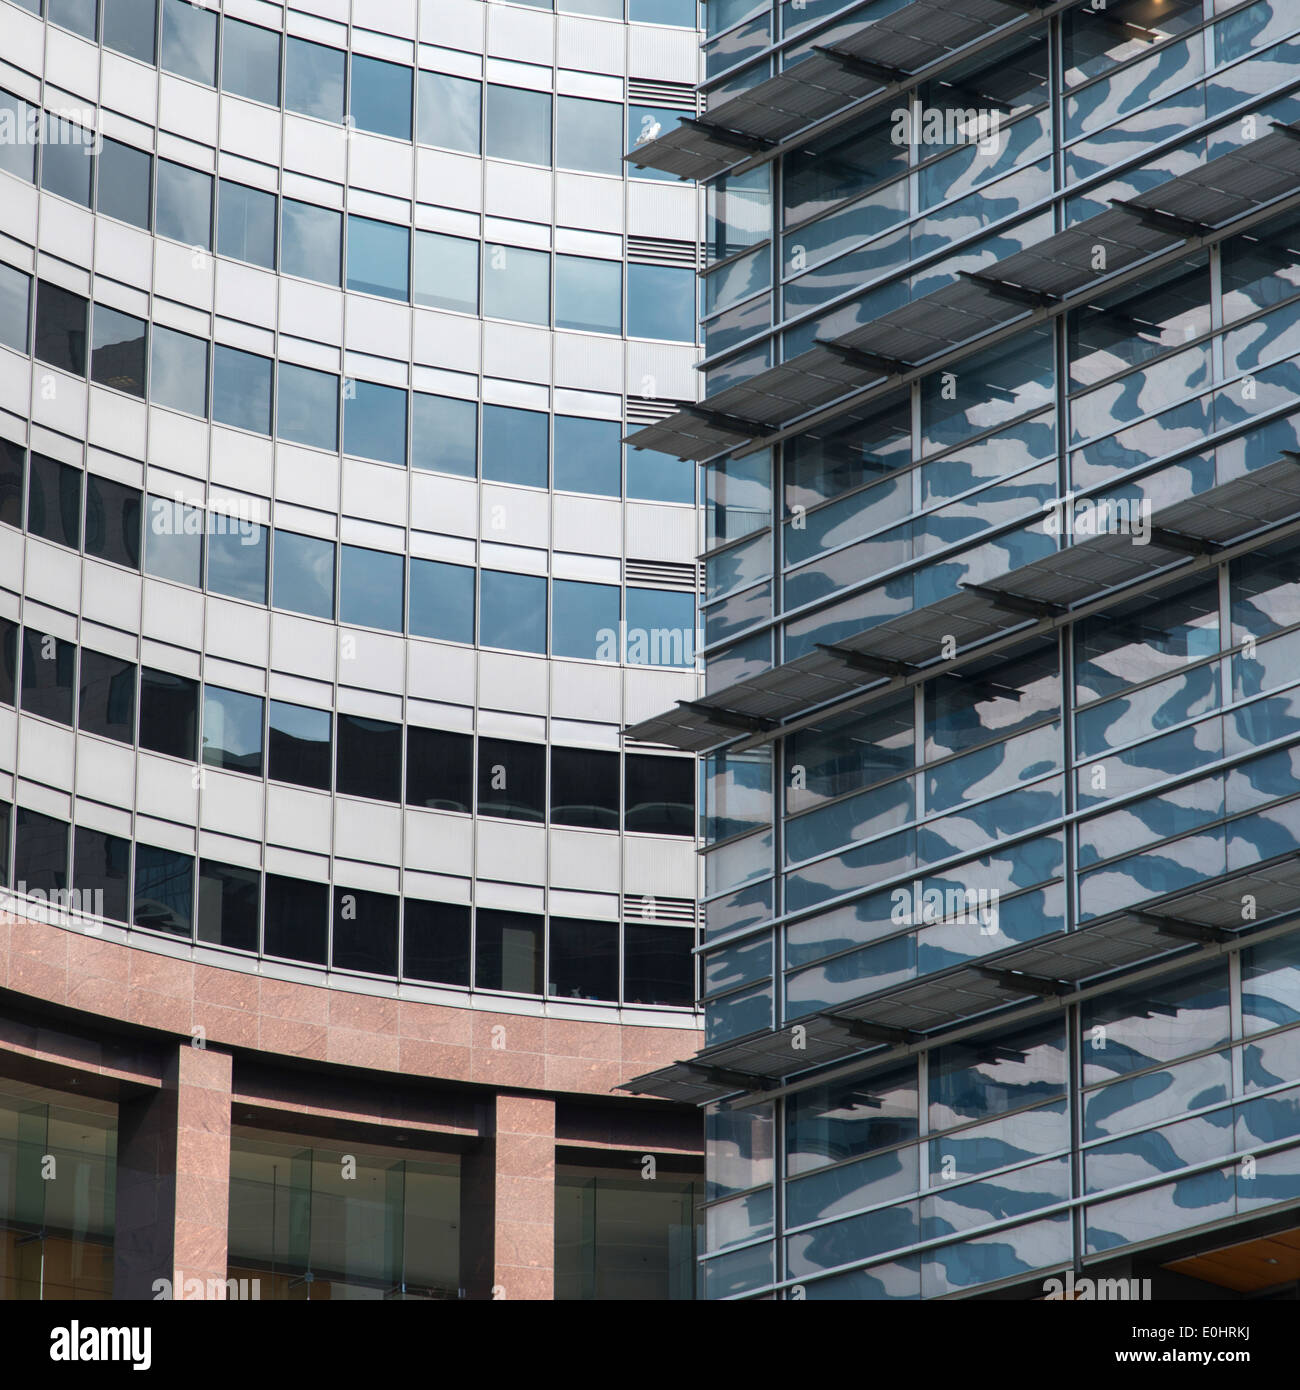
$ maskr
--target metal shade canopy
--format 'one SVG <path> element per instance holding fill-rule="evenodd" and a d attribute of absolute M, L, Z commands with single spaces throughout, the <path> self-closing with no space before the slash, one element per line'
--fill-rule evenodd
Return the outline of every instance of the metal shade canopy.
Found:
<path fill-rule="evenodd" d="M 828 29 L 828 43 L 815 46 L 791 67 L 720 102 L 700 121 L 684 120 L 680 127 L 631 151 L 624 159 L 640 167 L 651 167 L 688 180 L 704 180 L 720 174 L 746 155 L 788 138 L 837 111 L 851 101 L 906 81 L 971 43 L 1024 16 L 1027 6 L 1012 0 L 915 0 L 843 37 Z"/>
<path fill-rule="evenodd" d="M 1300 125 L 1281 128 L 1072 227 L 885 314 L 833 340 L 825 342 L 629 436 L 626 443 L 699 461 L 754 440 L 877 380 L 914 371 L 930 359 L 966 345 L 976 348 L 981 338 L 1039 309 L 1095 290 L 1108 277 L 1184 240 L 1211 232 L 1295 190 L 1300 180 Z M 706 430 L 700 426 L 705 415 L 713 421 Z"/>
<path fill-rule="evenodd" d="M 1065 997 L 1091 980 L 1116 973 L 1115 987 L 1123 985 L 1122 972 L 1195 945 L 1231 940 L 1239 933 L 1295 912 L 1300 898 L 1300 854 L 1293 852 L 1209 882 L 1157 897 L 1096 919 L 1072 931 L 1061 931 L 864 995 L 858 999 L 766 1031 L 702 1050 L 693 1061 L 676 1063 L 623 1084 L 622 1090 L 703 1104 L 732 1094 L 770 1089 L 787 1077 L 857 1055 L 883 1043 L 915 1041 L 932 1031 L 962 1023 L 1007 1006 L 1053 996 Z M 1256 920 L 1242 922 L 1242 898 L 1248 893 L 1256 899 Z M 804 1029 L 796 1048 L 795 1027 Z"/>
<path fill-rule="evenodd" d="M 1300 512 L 1300 462 L 1291 455 L 1153 513 L 1149 545 L 1136 545 L 1132 536 L 1109 534 L 1078 542 L 1034 562 L 926 606 L 910 610 L 791 661 L 632 726 L 625 733 L 631 738 L 700 753 L 736 737 L 738 731 L 754 731 L 757 721 L 768 726 L 856 690 L 877 679 L 906 672 L 935 659 L 947 636 L 955 637 L 959 651 L 1015 629 L 1036 617 L 1067 617 L 1070 607 L 1114 591 L 1118 602 L 1126 585 L 1155 575 L 1193 553 L 1213 551 Z"/>

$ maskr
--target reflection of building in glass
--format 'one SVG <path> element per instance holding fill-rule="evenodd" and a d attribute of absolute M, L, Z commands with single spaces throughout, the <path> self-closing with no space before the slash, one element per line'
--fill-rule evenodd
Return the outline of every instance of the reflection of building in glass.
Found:
<path fill-rule="evenodd" d="M 695 394 L 699 194 L 623 162 L 645 125 L 694 113 L 698 54 L 695 0 L 304 0 L 191 4 L 184 0 L 0 0 L 0 884 L 16 895 L 0 928 L 0 983 L 16 1003 L 0 1020 L 0 1091 L 19 1118 L 0 1131 L 0 1296 L 154 1298 L 160 1278 L 176 1296 L 289 1298 L 692 1297 L 702 1129 L 695 1111 L 613 1094 L 617 1083 L 696 1047 L 696 762 L 671 748 L 621 743 L 622 725 L 697 689 L 696 467 L 671 456 L 625 450 L 622 436 Z M 43 1106 L 59 1175 L 34 1188 L 32 1117 Z M 589 1182 L 576 1237 L 565 1205 L 575 1172 Z M 82 1137 L 54 1131 L 85 1111 Z"/>
<path fill-rule="evenodd" d="M 706 945 L 701 969 L 707 1044 L 691 1064 L 646 1071 L 630 1090 L 709 1107 L 703 1286 L 707 1296 L 850 1299 L 1109 1297 L 1295 1298 L 1300 1167 L 1300 960 L 1295 675 L 1300 628 L 1297 326 L 1300 305 L 1300 100 L 1291 89 L 1300 12 L 1271 1 L 941 6 L 923 0 L 793 5 L 709 4 L 704 115 L 636 146 L 647 170 L 707 183 L 703 401 L 642 427 L 631 442 L 704 464 L 706 697 L 631 724 L 629 736 L 704 754 Z"/>

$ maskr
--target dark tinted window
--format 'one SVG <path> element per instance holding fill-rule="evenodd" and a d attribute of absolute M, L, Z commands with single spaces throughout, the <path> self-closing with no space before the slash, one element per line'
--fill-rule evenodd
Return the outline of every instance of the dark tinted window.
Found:
<path fill-rule="evenodd" d="M 687 928 L 628 923 L 624 926 L 624 1001 L 635 1004 L 690 1005 L 694 999 L 694 933 Z"/>
<path fill-rule="evenodd" d="M 15 704 L 18 663 L 18 651 L 19 629 L 18 624 L 8 619 L 0 618 L 0 701 L 11 706 Z"/>
<path fill-rule="evenodd" d="M 260 902 L 260 873 L 255 870 L 201 859 L 199 874 L 199 893 L 197 935 L 199 941 L 234 949 L 253 951 L 257 950 Z"/>
<path fill-rule="evenodd" d="M 625 828 L 630 831 L 660 834 L 690 835 L 694 834 L 695 788 L 695 761 L 689 758 L 653 756 L 629 753 L 626 757 L 625 784 Z"/>
<path fill-rule="evenodd" d="M 86 509 L 85 548 L 86 554 L 135 569 L 140 567 L 141 493 L 135 488 L 89 473 L 86 478 Z"/>
<path fill-rule="evenodd" d="M 410 67 L 355 54 L 352 58 L 350 112 L 358 129 L 410 141 L 412 126 L 412 95 L 413 73 Z"/>
<path fill-rule="evenodd" d="M 403 905 L 403 974 L 410 979 L 465 987 L 469 985 L 470 933 L 470 907 L 406 898 Z"/>
<path fill-rule="evenodd" d="M 17 811 L 15 845 L 14 888 L 19 892 L 38 890 L 45 892 L 67 888 L 68 828 L 66 823 L 21 807 Z"/>
<path fill-rule="evenodd" d="M 39 359 L 55 367 L 83 377 L 86 373 L 87 320 L 88 300 L 47 281 L 38 281 L 36 319 L 35 355 Z"/>
<path fill-rule="evenodd" d="M 475 983 L 479 988 L 505 990 L 518 993 L 541 994 L 543 981 L 542 957 L 543 937 L 543 918 L 526 914 L 479 909 L 477 915 Z"/>
<path fill-rule="evenodd" d="M 190 679 L 145 667 L 142 672 L 141 684 L 139 741 L 142 748 L 194 761 L 196 755 L 198 712 L 198 683 Z"/>
<path fill-rule="evenodd" d="M 341 618 L 343 622 L 379 628 L 399 633 L 403 631 L 404 605 L 404 559 L 403 555 L 344 544 L 342 548 L 342 567 L 340 589 Z"/>
<path fill-rule="evenodd" d="M 272 779 L 325 790 L 329 790 L 331 773 L 331 712 L 277 701 L 271 701 L 269 721 L 269 775 Z"/>
<path fill-rule="evenodd" d="M 73 715 L 76 645 L 29 628 L 23 630 L 22 707 L 25 712 L 71 725 Z"/>
<path fill-rule="evenodd" d="M 114 739 L 126 743 L 134 743 L 134 725 L 136 668 L 133 663 L 83 647 L 81 653 L 79 712 L 79 727 L 82 731 Z"/>
<path fill-rule="evenodd" d="M 471 567 L 412 557 L 410 566 L 408 630 L 413 635 L 469 644 L 473 642 L 475 605 L 475 569 Z"/>
<path fill-rule="evenodd" d="M 121 922 L 128 922 L 130 879 L 130 840 L 82 827 L 77 827 L 74 833 L 73 852 L 73 887 L 80 895 L 102 893 L 101 901 L 80 899 L 80 910 Z"/>
<path fill-rule="evenodd" d="M 340 712 L 338 716 L 336 790 L 340 793 L 396 802 L 401 800 L 402 725 Z"/>
<path fill-rule="evenodd" d="M 548 993 L 555 996 L 578 999 L 616 1000 L 618 996 L 618 926 L 614 923 L 604 923 L 552 917 L 550 921 L 550 959 Z"/>
<path fill-rule="evenodd" d="M 410 805 L 468 813 L 472 811 L 473 779 L 473 738 L 469 735 L 411 726 L 407 728 L 407 781 L 406 800 Z"/>
<path fill-rule="evenodd" d="M 27 528 L 33 535 L 76 549 L 80 543 L 80 523 L 82 471 L 37 453 L 32 453 L 29 459 Z"/>
<path fill-rule="evenodd" d="M 546 792 L 545 777 L 546 749 L 541 745 L 493 739 L 479 739 L 478 808 L 480 814 L 541 822 L 545 814 Z"/>
<path fill-rule="evenodd" d="M 337 968 L 391 976 L 396 976 L 397 966 L 399 898 L 390 895 L 344 887 L 334 887 L 333 953 L 332 964 Z"/>
<path fill-rule="evenodd" d="M 618 826 L 619 802 L 619 757 L 617 753 L 578 749 L 553 747 L 551 751 L 551 820 L 553 824 L 617 830 Z"/>
<path fill-rule="evenodd" d="M 134 925 L 185 937 L 192 936 L 194 884 L 194 862 L 191 857 L 166 849 L 137 844 L 135 853 Z"/>
<path fill-rule="evenodd" d="M 24 480 L 26 452 L 22 446 L 7 440 L 0 439 L 0 522 L 20 528 L 23 524 Z"/>
<path fill-rule="evenodd" d="M 264 947 L 268 954 L 315 964 L 325 965 L 328 934 L 328 889 L 326 885 L 269 874 L 266 881 L 266 900 Z"/>

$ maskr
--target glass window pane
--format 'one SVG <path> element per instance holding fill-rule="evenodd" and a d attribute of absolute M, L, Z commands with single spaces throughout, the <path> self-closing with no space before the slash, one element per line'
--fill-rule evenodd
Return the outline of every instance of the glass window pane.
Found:
<path fill-rule="evenodd" d="M 102 38 L 105 45 L 151 66 L 155 60 L 155 32 L 157 0 L 103 0 Z"/>
<path fill-rule="evenodd" d="M 268 545 L 268 529 L 247 518 L 222 510 L 215 505 L 208 511 L 207 586 L 210 591 L 262 605 L 266 604 Z"/>
<path fill-rule="evenodd" d="M 191 4 L 188 0 L 163 0 L 163 21 L 161 65 L 166 70 L 209 86 L 215 86 L 217 16 L 215 11 Z"/>
<path fill-rule="evenodd" d="M 469 986 L 470 926 L 470 907 L 406 898 L 403 903 L 403 974 L 410 979 L 465 987 Z"/>
<path fill-rule="evenodd" d="M 414 283 L 413 300 L 416 304 L 474 314 L 478 311 L 479 247 L 478 241 L 419 230 L 415 238 Z"/>
<path fill-rule="evenodd" d="M 76 652 L 74 645 L 26 626 L 23 631 L 21 702 L 23 711 L 70 726 L 73 722 Z"/>
<path fill-rule="evenodd" d="M 341 713 L 337 717 L 336 789 L 339 793 L 392 802 L 401 801 L 402 728 L 401 724 Z"/>
<path fill-rule="evenodd" d="M 325 790 L 330 789 L 332 764 L 331 745 L 331 711 L 271 700 L 269 715 L 268 775 L 272 779 Z"/>
<path fill-rule="evenodd" d="M 501 245 L 487 244 L 484 253 L 483 294 L 483 315 L 543 325 L 550 324 L 550 257 L 548 252 Z"/>
<path fill-rule="evenodd" d="M 274 542 L 273 603 L 275 607 L 331 620 L 334 615 L 334 588 L 335 546 L 333 541 L 276 529 Z"/>
<path fill-rule="evenodd" d="M 348 381 L 344 393 L 344 451 L 352 455 L 402 465 L 406 463 L 407 394 L 405 390 L 363 381 Z"/>
<path fill-rule="evenodd" d="M 480 643 L 484 646 L 544 654 L 546 639 L 546 581 L 542 577 L 485 570 L 480 570 Z"/>
<path fill-rule="evenodd" d="M 349 289 L 405 301 L 409 298 L 409 230 L 405 227 L 351 214 L 348 218 L 347 285 Z"/>
<path fill-rule="evenodd" d="M 411 561 L 409 630 L 411 635 L 472 644 L 474 631 L 474 586 L 475 572 L 473 568 L 412 557 Z"/>
<path fill-rule="evenodd" d="M 338 446 L 338 420 L 339 378 L 335 375 L 282 361 L 278 368 L 277 435 L 284 439 L 334 452 Z"/>
<path fill-rule="evenodd" d="M 27 529 L 34 535 L 74 549 L 80 546 L 82 470 L 33 452 L 29 459 L 28 484 Z"/>
<path fill-rule="evenodd" d="M 0 264 L 0 344 L 26 355 L 29 346 L 30 306 L 30 277 L 7 265 Z"/>
<path fill-rule="evenodd" d="M 548 475 L 548 417 L 545 413 L 489 404 L 483 407 L 482 471 L 484 480 L 546 488 Z"/>
<path fill-rule="evenodd" d="M 263 700 L 257 696 L 205 684 L 204 693 L 202 759 L 205 764 L 258 777 L 262 775 L 263 719 Z"/>
<path fill-rule="evenodd" d="M 269 29 L 243 22 L 226 15 L 222 27 L 222 90 L 276 107 L 280 105 L 280 35 Z"/>
<path fill-rule="evenodd" d="M 547 166 L 551 166 L 551 94 L 489 83 L 486 93 L 485 151 L 488 156 Z"/>
<path fill-rule="evenodd" d="M 539 822 L 544 820 L 546 809 L 546 749 L 544 745 L 498 739 L 480 738 L 478 753 L 478 813 L 482 815 Z"/>
<path fill-rule="evenodd" d="M 473 810 L 473 772 L 474 740 L 470 735 L 412 726 L 407 729 L 407 775 L 406 798 L 409 805 L 468 814 Z"/>
<path fill-rule="evenodd" d="M 183 677 L 145 667 L 141 673 L 139 741 L 142 748 L 192 761 L 196 755 L 198 720 L 198 682 Z"/>
<path fill-rule="evenodd" d="M 552 651 L 553 655 L 595 660 L 617 661 L 619 657 L 619 626 L 621 589 L 616 586 L 557 579 L 553 583 L 552 606 Z"/>
<path fill-rule="evenodd" d="M 218 250 L 220 254 L 274 270 L 276 198 L 274 194 L 222 179 L 219 186 L 218 227 Z"/>
<path fill-rule="evenodd" d="M 197 940 L 228 949 L 256 951 L 258 945 L 261 887 L 261 874 L 256 870 L 203 859 L 199 864 Z"/>
<path fill-rule="evenodd" d="M 212 176 L 164 159 L 159 159 L 157 169 L 157 192 L 154 230 L 157 235 L 166 236 L 194 247 L 211 249 L 211 224 Z"/>
<path fill-rule="evenodd" d="M 342 561 L 340 595 L 340 617 L 342 622 L 399 632 L 403 631 L 403 556 L 344 544 L 342 548 Z"/>
<path fill-rule="evenodd" d="M 626 141 L 626 152 L 635 152 L 636 148 L 677 129 L 682 112 L 666 108 L 655 108 L 631 102 L 628 107 L 628 129 Z M 633 161 L 625 161 L 629 178 L 676 182 L 676 176 L 666 171 L 648 167 L 638 167 Z"/>
<path fill-rule="evenodd" d="M 91 181 L 93 166 L 94 133 L 81 126 L 44 112 L 41 160 L 41 184 L 44 189 L 86 207 L 90 207 Z"/>
<path fill-rule="evenodd" d="M 264 947 L 267 954 L 324 966 L 327 958 L 329 895 L 327 885 L 268 874 L 266 880 Z"/>
<path fill-rule="evenodd" d="M 19 625 L 12 620 L 0 618 L 0 703 L 11 706 L 16 705 L 17 685 L 19 662 Z"/>
<path fill-rule="evenodd" d="M 93 315 L 93 335 L 91 377 L 94 382 L 143 398 L 145 394 L 146 327 L 145 321 L 101 305 L 95 305 Z"/>
<path fill-rule="evenodd" d="M 78 826 L 74 834 L 73 863 L 73 886 L 79 893 L 97 895 L 88 910 L 114 921 L 125 923 L 128 919 L 128 904 L 130 888 L 130 859 L 131 845 L 130 840 Z"/>
<path fill-rule="evenodd" d="M 129 744 L 134 742 L 135 691 L 137 672 L 133 663 L 83 647 L 81 652 L 78 726 L 81 732 L 95 734 Z"/>
<path fill-rule="evenodd" d="M 414 467 L 474 477 L 477 471 L 477 442 L 478 408 L 474 401 L 415 393 L 412 400 L 412 435 L 411 462 Z"/>
<path fill-rule="evenodd" d="M 551 750 L 551 786 L 550 819 L 552 824 L 611 830 L 619 829 L 620 759 L 616 752 L 554 746 Z"/>
<path fill-rule="evenodd" d="M 98 159 L 97 208 L 99 212 L 147 230 L 149 226 L 152 176 L 152 156 L 146 152 L 105 137 L 102 141 Z"/>
<path fill-rule="evenodd" d="M 557 415 L 554 424 L 554 485 L 556 489 L 616 497 L 620 496 L 621 437 L 623 430 L 619 422 Z"/>
<path fill-rule="evenodd" d="M 50 892 L 67 888 L 68 828 L 66 823 L 21 807 L 17 811 L 15 834 L 14 888 L 20 893 L 31 890 Z"/>
<path fill-rule="evenodd" d="M 202 417 L 207 415 L 207 342 L 155 323 L 151 334 L 150 397 L 153 403 Z"/>
<path fill-rule="evenodd" d="M 343 51 L 290 36 L 287 41 L 284 103 L 287 110 L 333 122 L 341 122 L 344 114 L 345 56 Z"/>
<path fill-rule="evenodd" d="M 212 415 L 213 421 L 264 435 L 270 434 L 272 360 L 217 343 L 214 348 L 213 369 Z"/>
<path fill-rule="evenodd" d="M 357 128 L 407 141 L 411 139 L 412 70 L 406 66 L 353 53 L 350 98 L 350 113 Z"/>
<path fill-rule="evenodd" d="M 621 104 L 558 95 L 556 110 L 556 167 L 621 176 L 623 167 L 623 108 Z"/>
<path fill-rule="evenodd" d="M 193 858 L 168 850 L 137 843 L 135 851 L 135 884 L 133 920 L 135 925 L 187 938 L 192 935 L 194 880 L 194 863 Z"/>
<path fill-rule="evenodd" d="M 695 29 L 697 23 L 696 6 L 695 0 L 628 0 L 628 19 L 633 22 L 662 24 Z"/>
<path fill-rule="evenodd" d="M 695 598 L 690 594 L 628 587 L 626 597 L 626 661 L 630 664 L 641 664 L 689 667 L 694 664 L 696 645 Z"/>
<path fill-rule="evenodd" d="M 622 264 L 616 261 L 560 255 L 556 259 L 556 327 L 584 331 L 619 334 L 622 327 Z"/>
<path fill-rule="evenodd" d="M 695 763 L 689 758 L 628 753 L 625 759 L 625 785 L 624 798 L 625 830 L 632 832 L 692 836 L 695 832 Z"/>
<path fill-rule="evenodd" d="M 552 917 L 550 921 L 550 956 L 547 992 L 553 996 L 577 999 L 616 1000 L 618 996 L 618 924 Z"/>
<path fill-rule="evenodd" d="M 397 969 L 399 899 L 395 896 L 337 886 L 334 891 L 332 963 L 335 968 L 396 977 Z"/>
<path fill-rule="evenodd" d="M 86 349 L 88 301 L 53 283 L 38 280 L 36 312 L 35 354 L 38 359 L 62 370 L 84 377 L 86 373 Z"/>
<path fill-rule="evenodd" d="M 479 988 L 538 995 L 542 992 L 542 965 L 543 919 L 522 913 L 479 910 L 477 914 L 475 982 Z"/>
<path fill-rule="evenodd" d="M 138 490 L 88 472 L 86 479 L 85 549 L 87 554 L 135 569 L 140 567 L 141 496 Z"/>
<path fill-rule="evenodd" d="M 680 927 L 626 923 L 624 929 L 624 999 L 626 1003 L 684 1006 L 690 1006 L 695 1000 L 694 932 Z"/>
<path fill-rule="evenodd" d="M 628 336 L 694 342 L 696 334 L 696 275 L 689 268 L 628 264 Z"/>
<path fill-rule="evenodd" d="M 26 450 L 20 445 L 8 440 L 0 439 L 0 522 L 21 529 L 24 523 Z"/>
<path fill-rule="evenodd" d="M 419 75 L 419 142 L 477 155 L 480 151 L 481 104 L 481 83 L 471 80 L 435 72 L 421 71 Z"/>
<path fill-rule="evenodd" d="M 0 169 L 31 183 L 35 182 L 36 166 L 36 154 L 39 147 L 40 117 L 38 110 L 15 95 L 5 91 L 0 91 L 0 126 L 13 132 L 11 138 L 0 140 Z"/>
<path fill-rule="evenodd" d="M 334 285 L 340 284 L 342 213 L 286 198 L 281 204 L 281 273 Z"/>
<path fill-rule="evenodd" d="M 202 509 L 188 506 L 170 499 L 148 495 L 148 537 L 146 545 L 145 568 L 148 574 L 196 587 L 201 587 L 202 565 L 202 545 L 205 513 Z"/>

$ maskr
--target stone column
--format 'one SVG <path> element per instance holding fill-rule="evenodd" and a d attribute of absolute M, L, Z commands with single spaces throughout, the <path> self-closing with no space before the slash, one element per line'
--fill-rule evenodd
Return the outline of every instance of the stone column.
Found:
<path fill-rule="evenodd" d="M 552 1097 L 501 1093 L 496 1097 L 494 1223 L 494 1297 L 510 1300 L 549 1300 L 554 1297 L 555 1195 L 555 1103 Z"/>
<path fill-rule="evenodd" d="M 162 1087 L 122 1100 L 119 1106 L 114 1263 L 114 1299 L 156 1299 L 155 1280 L 169 1279 L 174 1298 L 224 1298 L 226 1289 L 232 1059 L 228 1054 L 179 1043 L 165 1064 Z"/>

